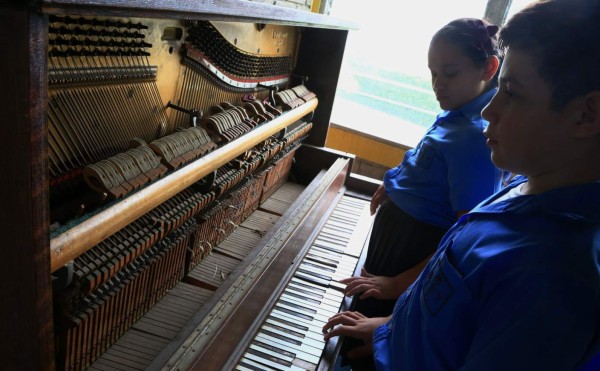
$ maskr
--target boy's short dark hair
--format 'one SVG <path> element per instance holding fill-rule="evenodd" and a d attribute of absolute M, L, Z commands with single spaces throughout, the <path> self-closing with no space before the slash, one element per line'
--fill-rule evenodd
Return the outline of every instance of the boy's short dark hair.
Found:
<path fill-rule="evenodd" d="M 561 109 L 572 99 L 600 89 L 600 0 L 547 0 L 533 3 L 512 17 L 501 31 L 500 40 L 502 48 L 513 48 L 526 51 L 535 57 L 540 76 L 549 84 L 553 92 L 551 105 L 555 109 Z"/>

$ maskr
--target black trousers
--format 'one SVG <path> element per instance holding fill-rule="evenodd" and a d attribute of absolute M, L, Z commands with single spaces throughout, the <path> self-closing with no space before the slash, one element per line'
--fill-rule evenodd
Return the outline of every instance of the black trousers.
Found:
<path fill-rule="evenodd" d="M 440 241 L 448 229 L 431 225 L 417 220 L 400 209 L 387 199 L 380 207 L 375 218 L 369 242 L 366 260 L 364 266 L 368 273 L 375 275 L 393 277 L 415 266 L 437 250 Z M 352 310 L 357 311 L 368 317 L 384 317 L 391 314 L 396 300 L 379 300 L 372 298 L 358 299 L 358 295 L 353 299 Z M 349 361 L 345 356 L 342 360 L 342 365 L 350 364 L 353 370 L 374 370 L 374 365 L 371 357 L 355 361 Z M 349 350 L 363 343 L 351 338 L 345 338 L 341 349 L 342 357 Z"/>
<path fill-rule="evenodd" d="M 420 221 L 407 214 L 392 202 L 388 200 L 381 205 L 375 218 L 367 252 L 367 256 L 364 266 L 368 273 L 375 275 L 393 277 L 417 265 L 437 250 L 440 241 L 447 229 L 431 225 Z M 386 316 L 392 313 L 395 300 L 386 301 L 373 299 L 360 300 L 355 299 L 354 309 L 369 317 Z"/>

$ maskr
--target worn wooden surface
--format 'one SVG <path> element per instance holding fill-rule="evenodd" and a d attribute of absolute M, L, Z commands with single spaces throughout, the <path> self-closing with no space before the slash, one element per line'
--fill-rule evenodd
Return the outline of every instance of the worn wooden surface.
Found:
<path fill-rule="evenodd" d="M 26 6 L 16 5 L 11 8 L 0 8 L 0 44 L 6 55 L 0 59 L 0 104 L 2 108 L 2 121 L 0 125 L 0 137 L 4 143 L 0 147 L 0 172 L 3 178 L 0 184 L 0 193 L 2 208 L 0 215 L 0 233 L 2 237 L 2 257 L 0 261 L 0 298 L 2 296 L 0 334 L 0 369 L 53 369 L 52 299 L 49 267 L 47 186 L 48 180 L 46 162 L 45 106 L 46 88 L 45 66 L 46 34 L 43 16 L 28 14 Z"/>

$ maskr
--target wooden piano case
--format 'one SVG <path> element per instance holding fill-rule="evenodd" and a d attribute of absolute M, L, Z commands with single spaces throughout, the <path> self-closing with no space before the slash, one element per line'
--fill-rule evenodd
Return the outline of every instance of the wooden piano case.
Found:
<path fill-rule="evenodd" d="M 302 146 L 295 151 L 294 178 L 307 184 L 339 157 L 353 157 L 323 148 L 326 137 L 347 34 L 354 24 L 319 15 L 245 1 L 225 0 L 213 1 L 173 0 L 128 1 L 90 0 L 3 1 L 0 10 L 0 30 L 4 55 L 0 60 L 0 100 L 2 111 L 0 158 L 2 207 L 0 229 L 3 238 L 2 247 L 0 294 L 3 302 L 1 313 L 0 365 L 4 369 L 46 370 L 64 367 L 63 361 L 56 358 L 57 350 L 63 345 L 55 344 L 56 332 L 52 285 L 52 275 L 80 253 L 105 240 L 128 224 L 199 181 L 210 176 L 240 156 L 309 114 L 312 127 Z M 291 103 L 284 114 L 236 139 L 196 153 L 194 158 L 184 156 L 187 166 L 176 165 L 176 158 L 163 164 L 171 169 L 163 170 L 167 175 L 126 197 L 121 197 L 123 186 L 106 187 L 106 192 L 116 200 L 104 211 L 94 211 L 91 218 L 65 227 L 58 233 L 51 233 L 61 211 L 67 210 L 68 219 L 73 217 L 70 207 L 55 207 L 53 187 L 57 181 L 55 160 L 62 157 L 53 145 L 56 136 L 53 117 L 66 108 L 57 108 L 66 93 L 54 92 L 54 84 L 59 84 L 63 65 L 53 66 L 48 54 L 58 50 L 57 59 L 64 48 L 78 49 L 79 45 L 62 35 L 64 24 L 72 30 L 90 29 L 76 24 L 78 18 L 82 24 L 98 25 L 104 21 L 109 35 L 117 22 L 144 23 L 163 26 L 162 36 L 156 39 L 162 48 L 149 51 L 150 63 L 166 71 L 175 63 L 168 55 L 181 46 L 180 24 L 235 24 L 262 30 L 271 26 L 286 26 L 297 34 L 291 55 L 292 70 L 287 78 L 299 78 L 318 99 L 296 107 Z M 168 116 L 170 123 L 179 120 L 180 129 L 196 117 L 191 108 L 206 112 L 212 107 L 191 107 L 181 103 L 186 101 L 174 91 L 181 87 L 171 83 L 181 72 L 176 65 L 174 73 L 161 75 L 157 82 L 160 96 L 152 99 L 163 106 L 155 113 Z M 158 125 L 153 139 L 177 131 L 159 118 L 149 117 Z M 270 43 L 278 51 L 285 36 L 279 31 L 271 29 Z M 270 89 L 256 89 L 259 99 L 268 99 Z M 91 133 L 85 141 L 101 141 L 98 133 Z M 238 129 L 221 133 L 220 138 L 225 141 Z M 179 104 L 165 114 L 172 97 Z M 132 89 L 119 93 L 130 98 L 136 94 Z M 108 117 L 114 108 L 109 104 L 103 106 Z M 182 226 L 164 226 L 155 220 L 163 228 L 177 229 Z M 81 38 L 93 38 L 99 36 L 89 33 Z M 125 110 L 117 115 L 136 115 Z M 162 53 L 167 56 L 163 59 L 153 59 Z M 198 200 L 197 206 L 212 200 Z M 77 93 L 71 93 L 77 99 L 84 99 Z M 194 239 L 194 234 L 180 238 Z M 225 125 L 215 120 L 212 125 Z M 176 273 L 170 280 L 181 278 Z M 187 53 L 193 59 L 193 50 Z M 153 95 L 152 87 L 146 93 Z M 79 73 L 85 75 L 85 67 Z"/>

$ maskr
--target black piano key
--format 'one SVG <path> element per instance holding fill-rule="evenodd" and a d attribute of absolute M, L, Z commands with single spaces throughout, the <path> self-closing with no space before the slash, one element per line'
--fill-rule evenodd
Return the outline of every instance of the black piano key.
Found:
<path fill-rule="evenodd" d="M 263 323 L 245 357 L 240 361 L 240 365 L 253 370 L 258 365 L 276 369 L 285 368 L 284 362 L 290 362 L 290 353 L 294 353 L 298 359 L 307 362 L 296 366 L 314 365 L 300 369 L 314 369 L 319 362 L 321 354 L 327 342 L 323 341 L 322 327 L 332 315 L 338 312 L 341 305 L 345 298 L 343 291 L 346 286 L 338 281 L 353 275 L 360 251 L 368 234 L 368 229 L 362 229 L 358 235 L 353 232 L 360 219 L 369 214 L 369 202 L 343 197 L 313 242 L 310 248 Z"/>

